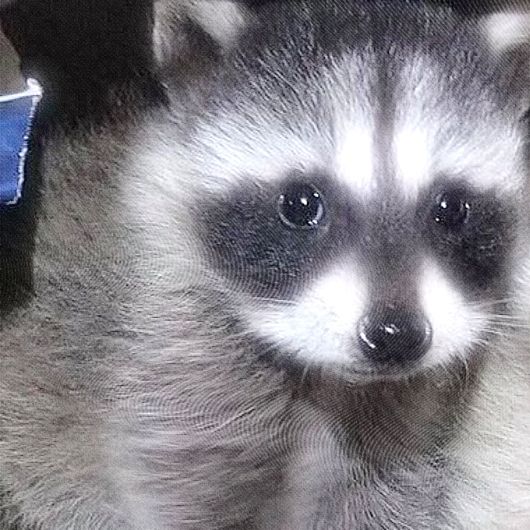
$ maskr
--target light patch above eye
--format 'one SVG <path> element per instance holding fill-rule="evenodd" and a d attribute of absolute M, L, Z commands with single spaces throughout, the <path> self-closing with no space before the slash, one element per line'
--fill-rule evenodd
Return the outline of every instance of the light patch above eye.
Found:
<path fill-rule="evenodd" d="M 369 196 L 374 193 L 376 186 L 376 180 L 374 162 L 374 151 L 372 131 L 368 126 L 364 127 L 359 126 L 347 129 L 338 139 L 338 144 L 336 156 L 337 175 L 348 187 L 362 196 Z"/>
<path fill-rule="evenodd" d="M 460 136 L 454 136 L 448 141 L 440 145 L 436 152 L 436 172 L 445 175 L 464 175 L 467 181 L 478 189 L 485 191 L 494 190 L 500 194 L 517 194 L 522 189 L 526 182 L 524 163 L 524 145 L 523 134 L 515 128 L 500 123 L 496 125 L 490 125 L 477 128 L 474 133 L 464 133 Z"/>
<path fill-rule="evenodd" d="M 410 127 L 405 127 L 397 132 L 393 146 L 393 153 L 395 158 L 396 170 L 396 176 L 405 195 L 409 198 L 414 198 L 423 187 L 427 185 L 432 178 L 432 163 L 431 158 L 432 148 L 432 144 L 426 131 L 420 128 Z"/>
<path fill-rule="evenodd" d="M 447 180 L 464 178 L 469 184 L 483 191 L 494 189 L 501 193 L 517 193 L 525 179 L 521 161 L 522 141 L 517 135 L 517 131 L 502 124 L 468 130 L 464 129 L 446 136 L 436 135 L 436 131 L 428 131 L 428 125 L 416 126 L 412 123 L 397 130 L 393 143 L 393 151 L 396 181 L 404 196 L 411 200 L 415 200 L 421 190 L 427 189 L 440 174 Z"/>
<path fill-rule="evenodd" d="M 485 17 L 484 26 L 490 44 L 495 51 L 499 53 L 524 44 L 530 42 L 530 13 L 522 11 L 520 12 L 509 12 L 495 13 L 492 15 Z"/>
<path fill-rule="evenodd" d="M 524 150 L 526 132 L 511 116 L 500 109 L 488 91 L 480 85 L 466 86 L 465 93 L 475 95 L 461 100 L 458 85 L 466 79 L 459 80 L 459 72 L 453 71 L 454 79 L 448 78 L 443 64 L 425 54 L 417 53 L 408 57 L 401 71 L 395 94 L 396 105 L 393 126 L 393 160 L 397 182 L 408 197 L 414 201 L 419 190 L 427 188 L 433 180 L 442 174 L 444 179 L 463 178 L 471 185 L 483 191 L 494 189 L 505 194 L 518 193 L 525 181 Z"/>
<path fill-rule="evenodd" d="M 294 171 L 305 172 L 322 165 L 322 160 L 309 141 L 303 140 L 303 135 L 299 135 L 287 130 L 267 117 L 257 114 L 252 124 L 239 116 L 220 116 L 214 124 L 204 123 L 197 132 L 192 157 L 196 172 L 201 175 L 206 167 L 208 172 L 200 179 L 211 191 L 221 193 L 235 189 L 250 178 L 259 183 L 268 184 L 274 181 L 284 179 L 287 172 Z"/>

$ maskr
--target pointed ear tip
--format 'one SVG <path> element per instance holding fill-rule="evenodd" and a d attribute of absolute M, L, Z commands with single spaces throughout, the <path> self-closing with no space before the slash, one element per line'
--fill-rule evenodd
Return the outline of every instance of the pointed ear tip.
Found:
<path fill-rule="evenodd" d="M 155 16 L 153 32 L 153 43 L 155 55 L 158 61 L 163 63 L 165 58 L 179 52 L 179 48 L 185 51 L 187 39 L 185 22 L 191 22 L 213 40 L 220 49 L 227 49 L 236 41 L 240 32 L 248 23 L 247 13 L 242 4 L 235 0 L 215 0 L 215 7 L 210 0 L 155 0 Z"/>

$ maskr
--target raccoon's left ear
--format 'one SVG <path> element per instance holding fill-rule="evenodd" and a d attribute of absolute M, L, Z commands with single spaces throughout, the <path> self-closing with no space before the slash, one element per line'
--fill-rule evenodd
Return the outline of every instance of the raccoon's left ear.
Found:
<path fill-rule="evenodd" d="M 173 63 L 187 63 L 202 59 L 206 55 L 214 55 L 230 48 L 237 40 L 239 34 L 248 25 L 250 13 L 247 9 L 248 0 L 154 0 L 154 13 L 153 44 L 155 58 L 159 66 L 163 68 Z"/>
<path fill-rule="evenodd" d="M 520 110 L 524 113 L 530 109 L 530 11 L 507 11 L 488 15 L 483 18 L 483 23 L 487 38 L 495 56 L 499 59 L 505 72 L 504 79 L 508 93 L 514 94 L 517 99 L 517 104 L 521 105 Z"/>

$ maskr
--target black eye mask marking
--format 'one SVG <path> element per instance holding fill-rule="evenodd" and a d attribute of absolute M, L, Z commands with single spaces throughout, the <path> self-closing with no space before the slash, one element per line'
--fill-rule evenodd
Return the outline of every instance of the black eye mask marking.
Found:
<path fill-rule="evenodd" d="M 503 203 L 492 193 L 482 193 L 459 182 L 441 181 L 420 197 L 416 207 L 411 203 L 397 203 L 399 223 L 378 219 L 383 212 L 357 203 L 353 195 L 321 172 L 307 175 L 295 175 L 277 182 L 258 184 L 252 178 L 225 197 L 197 204 L 196 220 L 207 257 L 214 268 L 237 289 L 255 296 L 288 299 L 295 297 L 308 282 L 331 268 L 339 259 L 355 253 L 368 270 L 378 271 L 371 280 L 381 284 L 390 281 L 411 282 L 410 289 L 415 289 L 415 277 L 413 271 L 405 276 L 391 273 L 406 262 L 413 267 L 420 261 L 411 259 L 425 253 L 434 254 L 440 264 L 464 289 L 482 297 L 495 293 L 505 285 L 513 242 L 514 225 L 517 221 L 514 207 Z M 407 293 L 408 285 L 400 285 L 401 291 Z"/>
<path fill-rule="evenodd" d="M 358 223 L 361 218 L 351 200 L 345 201 L 346 194 L 341 194 L 324 174 L 296 176 L 278 182 L 258 185 L 249 178 L 250 182 L 217 203 L 211 202 L 201 206 L 198 221 L 206 252 L 214 267 L 240 289 L 261 296 L 289 298 L 295 295 L 306 281 L 317 275 L 336 259 L 337 254 L 350 247 L 358 237 Z"/>
<path fill-rule="evenodd" d="M 425 234 L 427 242 L 437 257 L 453 271 L 467 288 L 482 290 L 494 289 L 505 278 L 513 241 L 514 225 L 517 221 L 514 209 L 500 201 L 493 193 L 481 193 L 460 183 L 452 183 L 448 186 L 441 183 L 435 191 L 423 197 L 422 204 L 431 206 L 424 208 L 420 216 L 425 222 Z"/>

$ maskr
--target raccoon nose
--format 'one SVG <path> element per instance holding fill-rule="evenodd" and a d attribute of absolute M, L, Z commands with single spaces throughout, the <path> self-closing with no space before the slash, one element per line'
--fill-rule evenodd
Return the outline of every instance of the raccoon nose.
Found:
<path fill-rule="evenodd" d="M 358 328 L 358 338 L 363 354 L 371 361 L 382 364 L 405 364 L 416 361 L 426 354 L 431 344 L 432 338 L 432 329 L 427 319 L 420 314 L 414 312 L 392 307 L 381 308 L 366 315 L 360 320 Z"/>

